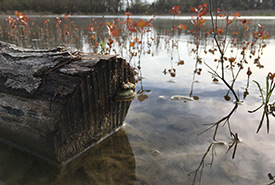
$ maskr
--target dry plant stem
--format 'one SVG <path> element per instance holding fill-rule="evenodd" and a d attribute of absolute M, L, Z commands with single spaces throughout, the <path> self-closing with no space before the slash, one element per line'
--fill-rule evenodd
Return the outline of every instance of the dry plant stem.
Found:
<path fill-rule="evenodd" d="M 198 49 L 199 45 L 198 43 L 196 50 L 197 48 L 196 55 L 195 69 L 193 73 L 193 77 L 191 86 L 191 90 L 189 94 L 190 97 L 194 96 L 193 95 L 193 90 L 196 76 L 196 72 L 198 68 L 198 58 L 199 54 L 198 51 L 199 47 Z"/>
<path fill-rule="evenodd" d="M 233 69 L 231 69 L 232 71 L 233 76 L 232 74 L 233 78 L 233 80 L 231 85 L 231 89 L 228 90 L 227 94 L 229 94 L 229 92 L 232 88 L 233 90 L 233 87 L 241 70 L 242 70 L 242 67 L 240 66 L 238 71 L 235 77 L 235 74 L 234 76 Z"/>
<path fill-rule="evenodd" d="M 216 44 L 221 55 L 220 58 L 222 66 L 222 78 L 224 78 L 224 61 L 223 59 L 224 53 L 219 44 L 217 37 L 216 26 L 218 25 L 215 25 L 213 15 L 213 10 L 212 12 L 213 7 L 213 3 L 212 0 L 210 0 L 210 8 L 209 10 L 211 19 L 212 27 L 214 33 L 213 38 L 214 36 L 214 40 Z"/>
<path fill-rule="evenodd" d="M 199 177 L 199 184 L 201 183 L 202 173 L 203 170 L 205 165 L 205 159 L 213 146 L 214 144 L 215 146 L 215 143 L 211 143 L 204 154 L 201 160 L 199 165 L 196 170 L 188 174 L 190 175 L 194 173 L 194 176 L 192 185 L 195 185 L 198 173 L 200 172 Z M 213 161 L 212 159 L 211 161 Z"/>
<path fill-rule="evenodd" d="M 225 79 L 224 74 L 224 58 L 223 60 L 224 54 L 224 50 L 222 50 L 219 44 L 217 37 L 216 26 L 218 26 L 214 24 L 213 11 L 212 12 L 213 6 L 213 2 L 214 1 L 210 0 L 210 8 L 209 10 L 212 24 L 212 28 L 214 32 L 214 36 L 213 34 L 214 40 L 215 42 L 221 55 L 220 57 L 222 72 L 222 76 L 219 76 L 216 71 L 215 71 L 207 65 L 224 83 L 229 89 L 233 94 L 237 102 L 239 102 L 239 99 L 233 88 L 231 87 Z"/>

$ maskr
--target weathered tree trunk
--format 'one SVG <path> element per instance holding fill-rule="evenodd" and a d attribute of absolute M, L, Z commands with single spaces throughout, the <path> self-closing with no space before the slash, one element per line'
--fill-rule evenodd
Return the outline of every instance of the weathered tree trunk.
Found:
<path fill-rule="evenodd" d="M 128 63 L 124 60 L 115 56 L 89 54 L 78 52 L 72 53 L 62 48 L 58 48 L 50 50 L 29 50 L 21 48 L 0 41 L 0 138 L 15 144 L 20 147 L 51 161 L 60 164 L 65 164 L 79 154 L 109 135 L 113 133 L 122 125 L 128 110 L 131 101 L 115 101 L 115 96 L 120 87 L 123 82 L 129 82 L 134 83 L 134 72 Z"/>

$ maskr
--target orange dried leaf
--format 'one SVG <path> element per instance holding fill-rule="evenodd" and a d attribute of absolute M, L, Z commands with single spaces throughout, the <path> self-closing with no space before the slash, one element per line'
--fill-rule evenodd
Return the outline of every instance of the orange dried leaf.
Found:
<path fill-rule="evenodd" d="M 224 28 L 219 28 L 218 30 L 217 28 L 217 32 L 220 36 L 223 32 L 224 30 Z"/>
<path fill-rule="evenodd" d="M 190 5 L 190 9 L 195 13 L 197 13 L 198 10 L 195 8 L 191 6 Z"/>
<path fill-rule="evenodd" d="M 179 10 L 179 5 L 177 5 L 172 8 L 177 11 Z"/>
<path fill-rule="evenodd" d="M 143 19 L 142 19 L 138 21 L 137 26 L 141 28 L 142 29 L 148 25 L 149 23 L 144 21 Z"/>
<path fill-rule="evenodd" d="M 207 14 L 207 12 L 206 11 L 202 11 L 198 16 L 200 17 Z"/>
<path fill-rule="evenodd" d="M 133 47 L 135 44 L 135 42 L 130 42 L 130 47 Z"/>
<path fill-rule="evenodd" d="M 112 36 L 117 37 L 119 36 L 119 31 L 115 29 L 113 29 L 112 32 Z"/>
<path fill-rule="evenodd" d="M 187 28 L 187 26 L 182 24 L 179 24 L 179 27 L 184 30 L 188 29 Z"/>
<path fill-rule="evenodd" d="M 238 33 L 235 31 L 233 31 L 233 35 L 238 36 Z"/>
<path fill-rule="evenodd" d="M 113 44 L 114 40 L 113 42 L 113 38 L 112 40 L 110 37 L 109 42 L 110 45 Z"/>
<path fill-rule="evenodd" d="M 200 23 L 205 23 L 206 21 L 206 19 L 202 19 L 201 18 Z"/>
<path fill-rule="evenodd" d="M 268 33 L 265 33 L 259 38 L 263 40 L 265 39 L 268 39 L 269 38 L 269 34 Z"/>
<path fill-rule="evenodd" d="M 177 5 L 178 6 L 174 6 L 170 9 L 170 13 L 175 14 L 173 15 L 177 15 L 181 13 L 181 11 L 179 11 L 179 6 Z"/>
<path fill-rule="evenodd" d="M 110 22 L 106 22 L 107 25 L 110 26 L 111 26 L 111 23 Z"/>

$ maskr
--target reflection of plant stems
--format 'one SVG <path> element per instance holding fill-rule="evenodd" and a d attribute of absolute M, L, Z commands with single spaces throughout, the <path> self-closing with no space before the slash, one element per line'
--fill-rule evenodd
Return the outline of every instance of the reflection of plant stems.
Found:
<path fill-rule="evenodd" d="M 248 91 L 250 79 L 250 75 L 248 75 L 247 84 L 243 95 L 243 99 L 245 99 L 249 93 Z"/>
<path fill-rule="evenodd" d="M 218 121 L 218 122 L 210 124 L 211 126 L 199 134 L 200 135 L 210 130 L 215 127 L 215 130 L 213 136 L 213 140 L 216 141 L 216 137 L 219 125 L 220 125 L 220 123 L 224 122 L 225 125 L 227 123 L 229 131 L 229 132 L 231 136 L 234 135 L 231 129 L 230 125 L 229 120 L 232 115 L 236 110 L 238 108 L 238 104 L 235 104 L 234 108 L 231 110 L 229 114 Z M 207 125 L 209 125 L 208 123 Z"/>
<path fill-rule="evenodd" d="M 205 164 L 205 159 L 210 151 L 212 147 L 212 154 L 214 151 L 214 147 L 216 144 L 220 144 L 218 143 L 211 143 L 208 147 L 201 160 L 199 165 L 196 170 L 188 174 L 189 175 L 195 174 L 194 175 L 193 181 L 192 185 L 195 185 L 197 178 L 199 172 L 199 184 L 201 183 L 202 175 Z M 212 160 L 211 158 L 210 166 L 212 166 L 214 159 L 214 155 L 212 155 Z"/>
<path fill-rule="evenodd" d="M 195 69 L 193 73 L 193 77 L 192 81 L 191 88 L 189 95 L 191 97 L 193 97 L 193 90 L 196 76 L 198 68 L 198 64 L 200 60 L 199 59 L 199 53 L 198 55 L 199 45 L 201 43 L 197 43 L 196 50 L 197 48 L 196 52 L 196 56 Z"/>
<path fill-rule="evenodd" d="M 270 180 L 274 181 L 266 185 L 271 185 L 275 183 L 275 177 L 274 179 L 275 175 L 274 177 L 271 173 L 268 173 L 269 180 Z"/>
<path fill-rule="evenodd" d="M 139 41 L 141 41 L 140 46 L 140 50 L 139 53 L 140 51 L 138 58 L 138 67 L 140 67 L 140 59 L 142 54 L 143 46 L 143 31 L 142 29 L 141 36 L 141 40 Z"/>
<path fill-rule="evenodd" d="M 225 142 L 219 141 L 216 140 L 216 137 L 219 126 L 222 122 L 223 124 L 224 122 L 223 127 L 226 123 L 229 129 L 230 137 L 232 137 L 232 143 L 228 145 L 228 149 L 226 153 L 227 153 L 233 148 L 232 160 L 233 159 L 234 159 L 237 149 L 237 146 L 240 141 L 239 142 L 238 134 L 236 133 L 234 134 L 231 129 L 229 119 L 230 121 L 230 118 L 236 110 L 238 108 L 238 104 L 235 104 L 235 105 L 228 115 L 227 115 L 215 123 L 210 124 L 211 126 L 199 134 L 200 135 L 210 130 L 215 127 L 215 130 L 213 136 L 213 142 L 211 142 L 203 156 L 196 170 L 190 173 L 189 175 L 194 174 L 196 174 L 194 176 L 192 185 L 194 185 L 196 182 L 198 174 L 199 172 L 199 184 L 200 184 L 204 167 L 205 165 L 205 160 L 211 149 L 212 151 L 211 160 L 209 164 L 211 167 L 212 165 L 214 160 L 215 152 L 215 147 L 218 145 L 225 145 Z"/>

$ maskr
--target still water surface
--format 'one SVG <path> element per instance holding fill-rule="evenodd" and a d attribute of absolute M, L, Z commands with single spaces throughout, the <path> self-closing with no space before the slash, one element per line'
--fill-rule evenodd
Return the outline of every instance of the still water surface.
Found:
<path fill-rule="evenodd" d="M 120 131 L 102 142 L 62 169 L 56 168 L 27 154 L 20 152 L 4 144 L 0 144 L 0 185 L 26 185 L 49 184 L 57 185 L 61 184 L 72 185 L 79 184 L 122 185 L 126 184 L 149 185 L 188 185 L 193 183 L 194 174 L 189 174 L 197 169 L 207 149 L 212 142 L 214 129 L 199 136 L 197 135 L 207 128 L 204 124 L 215 123 L 228 114 L 235 105 L 232 101 L 225 101 L 224 96 L 228 90 L 223 83 L 213 83 L 207 67 L 203 64 L 198 65 L 202 70 L 200 75 L 194 75 L 196 57 L 191 51 L 194 46 L 188 42 L 193 38 L 187 33 L 183 33 L 174 37 L 170 37 L 164 32 L 171 27 L 171 18 L 155 18 L 154 24 L 158 26 L 152 29 L 151 36 L 158 39 L 158 44 L 151 48 L 150 54 L 143 53 L 140 57 L 131 59 L 131 64 L 135 67 L 139 64 L 140 68 L 139 75 L 141 80 L 137 84 L 137 90 L 143 98 L 135 99 L 132 103 L 126 118 L 126 123 Z M 247 112 L 259 106 L 261 102 L 257 86 L 252 82 L 253 78 L 263 84 L 268 72 L 275 72 L 274 57 L 275 46 L 274 31 L 275 19 L 262 19 L 256 18 L 252 24 L 266 24 L 265 29 L 271 35 L 260 59 L 265 68 L 259 70 L 250 60 L 235 85 L 242 100 L 247 83 L 246 69 L 249 66 L 253 72 L 248 90 L 249 94 L 242 105 L 241 104 L 230 118 L 231 129 L 238 134 L 241 140 L 236 151 L 235 159 L 231 159 L 233 150 L 227 151 L 229 145 L 232 141 L 228 133 L 226 125 L 218 132 L 216 139 L 223 144 L 217 145 L 212 156 L 211 152 L 205 157 L 205 165 L 202 175 L 201 184 L 226 185 L 255 185 L 272 183 L 266 174 L 270 173 L 275 174 L 275 133 L 274 118 L 271 118 L 271 130 L 267 135 L 265 125 L 257 135 L 256 131 L 262 114 L 261 110 L 251 115 Z M 72 18 L 79 29 L 78 33 L 79 39 L 74 44 L 69 43 L 66 47 L 87 52 L 92 51 L 86 31 L 92 18 L 84 16 Z M 25 47 L 42 48 L 55 47 L 61 43 L 51 33 L 48 42 L 33 38 L 28 42 L 13 40 L 7 36 L 4 25 L 5 21 L 3 17 L 1 39 L 21 45 Z M 212 61 L 220 55 L 204 54 L 203 49 L 198 53 L 202 60 L 214 68 L 216 64 Z M 188 97 L 191 91 L 197 100 L 171 100 L 172 96 L 179 95 Z M 169 69 L 172 65 L 176 70 L 176 77 L 163 74 L 164 69 Z M 178 49 L 173 49 L 166 43 L 178 39 Z M 49 17 L 53 26 L 49 26 L 49 32 L 54 33 L 55 26 L 54 18 Z M 190 19 L 178 19 L 179 23 L 190 25 Z M 211 46 L 211 40 L 200 46 L 208 50 Z M 120 55 L 130 60 L 129 54 L 123 51 Z M 175 63 L 183 59 L 185 64 L 179 66 Z M 38 22 L 44 19 L 44 17 L 32 17 Z M 214 156 L 213 166 L 208 165 Z M 226 75 L 230 76 L 230 72 L 226 70 Z M 101 17 L 95 17 L 100 21 Z M 113 20 L 110 16 L 107 20 Z"/>

